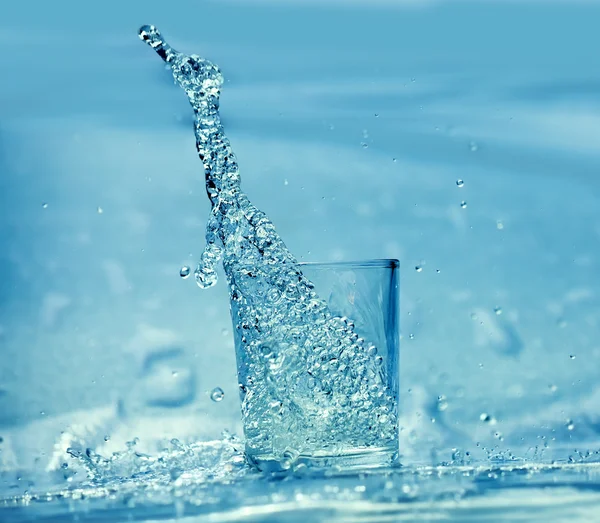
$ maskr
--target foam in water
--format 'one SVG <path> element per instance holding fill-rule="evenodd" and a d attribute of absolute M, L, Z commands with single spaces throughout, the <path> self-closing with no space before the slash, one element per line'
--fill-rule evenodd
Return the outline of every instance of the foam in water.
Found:
<path fill-rule="evenodd" d="M 153 25 L 140 28 L 140 38 L 147 42 L 171 68 L 175 81 L 187 94 L 195 115 L 194 126 L 198 153 L 203 163 L 211 209 L 206 232 L 206 245 L 195 273 L 196 281 L 201 288 L 211 287 L 217 280 L 216 266 L 221 259 L 229 287 L 232 317 L 237 344 L 238 371 L 247 451 L 252 456 L 268 456 L 287 465 L 300 455 L 334 455 L 352 450 L 392 448 L 397 445 L 397 411 L 395 394 L 388 386 L 382 357 L 377 354 L 377 348 L 360 337 L 349 318 L 335 316 L 315 291 L 314 286 L 303 274 L 297 261 L 287 248 L 267 216 L 253 205 L 241 189 L 238 163 L 219 118 L 219 97 L 224 78 L 216 65 L 196 55 L 189 56 L 172 49 Z"/>

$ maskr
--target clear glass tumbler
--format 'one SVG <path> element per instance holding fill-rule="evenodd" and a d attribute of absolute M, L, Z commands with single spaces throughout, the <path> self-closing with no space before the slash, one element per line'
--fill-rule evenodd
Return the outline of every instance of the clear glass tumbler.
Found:
<path fill-rule="evenodd" d="M 278 375 L 264 374 L 264 381 L 272 383 L 246 385 L 248 364 L 255 355 L 245 353 L 239 337 L 235 337 L 237 363 L 242 403 L 242 415 L 246 440 L 245 454 L 249 463 L 264 471 L 277 471 L 307 467 L 314 469 L 335 467 L 341 469 L 392 466 L 398 461 L 399 342 L 398 324 L 399 298 L 399 261 L 394 259 L 351 262 L 301 263 L 300 270 L 313 284 L 319 299 L 326 303 L 332 323 L 339 324 L 341 335 L 357 342 L 350 347 L 332 338 L 329 350 L 311 346 L 299 347 L 298 352 L 306 355 L 307 366 L 295 364 L 287 375 L 279 369 Z M 277 401 L 247 389 L 267 391 L 274 389 L 281 391 Z M 289 352 L 289 346 L 279 350 L 270 346 L 269 351 L 275 366 L 281 365 L 273 354 Z M 326 358 L 314 357 L 318 354 L 327 354 Z M 232 302 L 232 316 L 236 305 Z"/>

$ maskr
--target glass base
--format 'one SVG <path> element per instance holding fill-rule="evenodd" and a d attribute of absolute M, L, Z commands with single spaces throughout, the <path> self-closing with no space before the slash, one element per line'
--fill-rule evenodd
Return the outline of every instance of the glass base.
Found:
<path fill-rule="evenodd" d="M 294 462 L 284 459 L 280 460 L 268 455 L 250 455 L 246 452 L 246 459 L 249 464 L 262 472 L 271 473 L 285 473 L 292 472 L 314 474 L 342 473 L 346 471 L 394 467 L 400 465 L 398 447 L 374 447 L 354 449 L 332 455 L 323 452 L 319 452 L 308 455 L 300 454 Z"/>

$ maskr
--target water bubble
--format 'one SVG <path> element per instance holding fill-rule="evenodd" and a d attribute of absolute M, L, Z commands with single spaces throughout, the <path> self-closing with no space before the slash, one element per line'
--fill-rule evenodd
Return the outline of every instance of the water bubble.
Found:
<path fill-rule="evenodd" d="M 503 312 L 501 307 L 498 306 L 494 308 L 494 311 L 496 315 L 501 315 L 502 313 Z"/>
<path fill-rule="evenodd" d="M 476 142 L 472 141 L 469 144 L 469 148 L 471 152 L 476 152 L 478 149 L 478 145 Z"/>
<path fill-rule="evenodd" d="M 221 335 L 225 337 L 229 335 L 229 333 L 228 329 L 224 328 L 223 328 L 221 332 Z"/>
<path fill-rule="evenodd" d="M 48 203 L 43 203 L 42 206 L 43 209 L 47 209 L 48 207 Z"/>
<path fill-rule="evenodd" d="M 97 213 L 99 214 L 103 214 L 103 212 L 104 212 L 102 207 L 98 206 L 97 209 Z"/>
<path fill-rule="evenodd" d="M 461 201 L 460 206 L 463 210 L 464 209 L 467 207 L 467 202 L 465 201 Z"/>
<path fill-rule="evenodd" d="M 180 277 L 184 279 L 187 279 L 189 276 L 191 272 L 191 270 L 189 266 L 182 266 L 180 270 Z"/>
<path fill-rule="evenodd" d="M 220 387 L 216 387 L 211 391 L 210 396 L 211 400 L 215 402 L 219 402 L 223 400 L 224 396 L 224 392 Z"/>
<path fill-rule="evenodd" d="M 423 269 L 421 265 L 419 265 L 415 266 L 416 273 L 417 272 L 421 273 Z"/>
<path fill-rule="evenodd" d="M 570 419 L 566 421 L 566 426 L 567 430 L 572 431 L 575 427 L 574 422 Z"/>
<path fill-rule="evenodd" d="M 392 162 L 395 163 L 397 162 L 397 160 L 394 156 L 394 158 L 392 158 Z"/>
<path fill-rule="evenodd" d="M 553 393 L 557 391 L 558 387 L 554 384 L 550 384 L 549 387 L 550 392 L 552 392 Z"/>
<path fill-rule="evenodd" d="M 63 469 L 67 469 L 69 467 L 68 463 L 64 462 L 61 464 L 61 468 Z"/>
<path fill-rule="evenodd" d="M 569 354 L 569 358 L 572 360 L 576 359 L 576 355 L 575 354 L 571 354 L 570 356 Z"/>
<path fill-rule="evenodd" d="M 103 439 L 104 439 L 105 443 L 106 442 L 110 441 L 110 437 L 109 435 L 105 435 Z"/>
<path fill-rule="evenodd" d="M 496 226 L 498 230 L 502 230 L 504 229 L 504 225 L 502 221 L 501 220 L 497 220 L 496 222 Z"/>
<path fill-rule="evenodd" d="M 456 182 L 457 187 L 462 188 L 464 185 L 464 181 L 462 179 L 458 179 Z"/>
<path fill-rule="evenodd" d="M 288 179 L 284 179 L 284 184 L 285 186 L 289 185 L 289 183 Z"/>

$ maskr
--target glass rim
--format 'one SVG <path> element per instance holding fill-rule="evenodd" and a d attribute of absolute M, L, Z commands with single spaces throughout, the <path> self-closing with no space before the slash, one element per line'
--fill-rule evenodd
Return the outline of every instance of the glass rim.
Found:
<path fill-rule="evenodd" d="M 300 266 L 319 269 L 320 268 L 359 268 L 377 268 L 398 269 L 400 266 L 400 261 L 397 259 L 391 258 L 389 259 L 372 259 L 366 260 L 346 261 L 334 262 L 336 261 L 322 262 L 299 262 Z"/>

